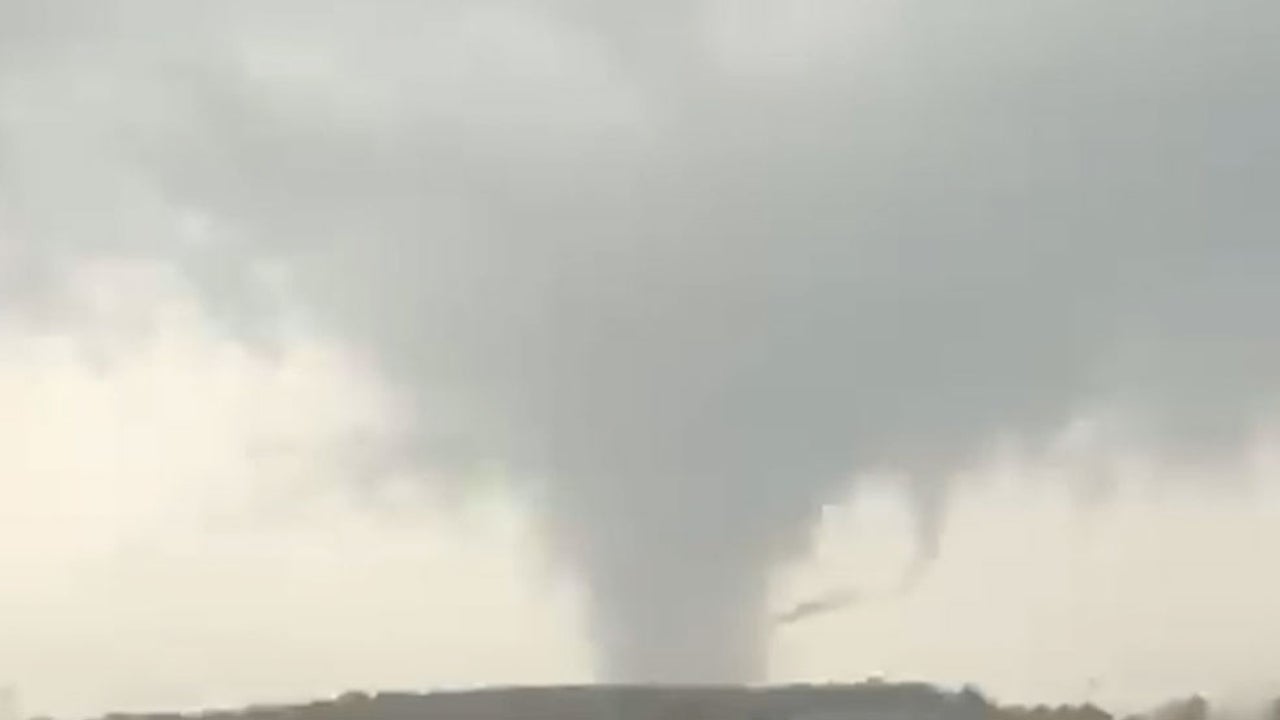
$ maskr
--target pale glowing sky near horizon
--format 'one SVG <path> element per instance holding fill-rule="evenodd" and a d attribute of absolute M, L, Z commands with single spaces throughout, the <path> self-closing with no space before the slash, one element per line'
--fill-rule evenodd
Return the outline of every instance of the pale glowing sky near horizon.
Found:
<path fill-rule="evenodd" d="M 325 464 L 325 447 L 340 446 L 345 434 L 395 421 L 393 403 L 359 362 L 315 338 L 294 337 L 271 356 L 256 354 L 217 334 L 179 282 L 156 269 L 110 267 L 80 278 L 116 300 L 114 312 L 143 321 L 138 341 L 92 362 L 72 339 L 8 327 L 0 342 L 0 677 L 20 689 L 27 712 L 76 716 L 113 709 L 181 707 L 309 698 L 351 688 L 423 688 L 479 684 L 576 682 L 590 679 L 589 649 L 578 621 L 580 594 L 571 577 L 539 550 L 535 523 L 498 484 L 470 498 L 441 497 L 404 485 L 357 498 Z M 972 681 L 1009 700 L 1081 700 L 1090 677 L 1100 679 L 1095 698 L 1129 707 L 1196 690 L 1250 698 L 1277 689 L 1272 669 L 1280 665 L 1280 585 L 1266 558 L 1280 543 L 1280 498 L 1268 479 L 1251 491 L 1167 490 L 1154 496 L 1132 482 L 1107 499 L 1081 502 L 1063 479 L 1080 468 L 1062 459 L 1021 465 L 1007 459 L 975 473 L 955 502 L 941 560 L 914 595 L 894 600 L 887 591 L 911 553 L 906 511 L 888 483 L 867 482 L 858 498 L 831 506 L 817 535 L 813 559 L 778 579 L 778 607 L 834 587 L 857 587 L 865 602 L 787 629 L 774 640 L 774 680 L 856 680 L 872 672 L 951 683 Z"/>

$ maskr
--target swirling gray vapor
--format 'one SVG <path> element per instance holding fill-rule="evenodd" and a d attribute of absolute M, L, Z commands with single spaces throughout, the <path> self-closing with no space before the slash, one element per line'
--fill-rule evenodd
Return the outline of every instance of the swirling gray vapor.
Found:
<path fill-rule="evenodd" d="M 204 2 L 5 0 L 0 8 L 0 222 L 6 235 L 3 299 L 9 312 L 55 323 L 50 286 L 81 257 L 157 258 L 181 267 L 230 329 L 269 342 L 276 303 L 294 302 L 343 343 L 371 352 L 385 378 L 420 410 L 413 462 L 453 457 L 497 458 L 539 487 L 536 509 L 554 546 L 586 582 L 602 677 L 647 681 L 754 681 L 765 671 L 770 571 L 802 553 L 819 508 L 866 468 L 894 467 L 914 476 L 935 542 L 947 480 L 1000 432 L 1037 441 L 1096 403 L 1118 406 L 1166 447 L 1190 456 L 1234 453 L 1273 400 L 1278 371 L 1280 128 L 1280 6 L 1267 0 L 989 0 L 949 3 L 806 0 L 785 24 L 761 20 L 769 4 L 544 0 L 304 3 L 290 0 Z M 288 278 L 268 291 L 263 267 Z M 181 229 L 201 217 L 200 239 Z"/>

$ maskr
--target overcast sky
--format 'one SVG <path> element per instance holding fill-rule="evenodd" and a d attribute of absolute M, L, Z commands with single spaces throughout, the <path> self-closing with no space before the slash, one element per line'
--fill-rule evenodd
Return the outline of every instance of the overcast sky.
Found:
<path fill-rule="evenodd" d="M 1275 239 L 1280 171 L 1280 7 L 1269 0 L 987 0 L 939 6 L 918 0 L 671 1 L 509 0 L 311 3 L 293 0 L 0 0 L 0 563 L 1 668 L 37 710 L 65 711 L 303 697 L 353 686 L 606 680 L 751 681 L 888 674 L 981 683 L 1005 698 L 1079 699 L 1093 677 L 1099 695 L 1131 703 L 1178 691 L 1261 693 L 1280 629 L 1267 562 L 1280 537 L 1269 441 L 1280 380 L 1280 244 Z M 775 632 L 769 618 L 817 598 L 859 598 Z"/>
<path fill-rule="evenodd" d="M 294 441 L 317 452 L 352 422 L 377 422 L 382 405 L 376 384 L 332 347 L 300 341 L 268 363 L 217 337 L 179 306 L 163 333 L 106 369 L 88 364 L 63 337 L 10 333 L 3 344 L 0 385 L 4 395 L 0 541 L 1 677 L 20 688 L 28 711 L 77 715 L 114 708 L 185 707 L 313 697 L 351 688 L 421 688 L 515 682 L 587 681 L 593 674 L 578 584 L 543 553 L 529 512 L 498 491 L 465 504 L 406 487 L 377 498 L 352 498 L 318 460 L 254 461 L 256 447 Z M 836 497 L 824 517 L 813 558 L 779 574 L 776 609 L 836 588 L 857 588 L 863 602 L 786 628 L 775 637 L 771 677 L 778 680 L 855 680 L 873 673 L 954 683 L 975 681 L 1004 699 L 1081 700 L 1096 677 L 1095 698 L 1131 707 L 1196 690 L 1254 698 L 1275 689 L 1273 669 L 1280 660 L 1280 584 L 1269 570 L 1271 549 L 1280 545 L 1280 499 L 1273 490 L 1245 495 L 1127 492 L 1104 503 L 1083 502 L 1062 480 L 1065 458 L 1016 471 L 1012 460 L 986 468 L 954 509 L 942 559 L 909 598 L 897 600 L 892 591 L 912 551 L 908 510 L 891 481 L 868 482 L 858 503 Z"/>

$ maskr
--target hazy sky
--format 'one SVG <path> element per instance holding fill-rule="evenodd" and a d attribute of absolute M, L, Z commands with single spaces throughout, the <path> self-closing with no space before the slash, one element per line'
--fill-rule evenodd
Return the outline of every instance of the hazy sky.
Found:
<path fill-rule="evenodd" d="M 1194 683 L 1244 694 L 1263 684 L 1277 587 L 1264 570 L 1276 537 L 1274 481 L 1256 460 L 1280 385 L 1280 258 L 1274 197 L 1280 183 L 1279 6 L 1265 0 L 994 0 L 938 6 L 916 0 L 625 3 L 620 0 L 311 3 L 294 0 L 0 0 L 0 333 L 5 623 L 0 666 L 39 708 L 72 709 L 300 696 L 347 686 L 584 679 L 717 681 L 887 672 L 981 682 L 1006 695 L 1073 697 L 1096 674 L 1101 694 L 1140 699 Z M 863 600 L 772 635 L 769 617 L 835 589 Z M 939 559 L 907 598 L 893 588 Z"/>
<path fill-rule="evenodd" d="M 352 430 L 371 431 L 397 416 L 384 388 L 353 357 L 315 338 L 292 337 L 271 358 L 258 357 L 214 330 L 178 282 L 154 269 L 106 267 L 79 278 L 117 301 L 114 312 L 150 327 L 145 339 L 102 365 L 87 358 L 73 336 L 8 328 L 0 345 L 1 438 L 0 563 L 5 581 L 0 597 L 0 676 L 22 689 L 27 710 L 75 715 L 115 708 L 184 707 L 312 697 L 351 688 L 417 688 L 510 682 L 570 682 L 593 677 L 579 583 L 543 549 L 533 517 L 497 486 L 461 504 L 415 483 L 358 495 L 325 460 Z M 1216 493 L 1204 479 L 1165 493 L 1138 459 L 1125 462 L 1126 488 L 1101 503 L 1075 480 L 1096 459 L 1088 426 L 1067 429 L 1050 455 L 1028 462 L 1008 453 L 975 472 L 952 511 L 943 557 L 911 596 L 897 600 L 894 589 L 913 549 L 909 508 L 892 478 L 871 479 L 856 497 L 834 497 L 821 519 L 811 559 L 781 571 L 772 603 L 777 610 L 835 589 L 856 590 L 862 602 L 784 629 L 775 637 L 772 679 L 857 679 L 878 671 L 893 677 L 977 682 L 1005 699 L 1081 700 L 1096 677 L 1095 698 L 1132 707 L 1193 690 L 1250 698 L 1275 690 L 1273 669 L 1280 660 L 1280 585 L 1270 571 L 1271 549 L 1280 546 L 1280 501 L 1273 481 L 1276 460 L 1259 455 L 1257 492 Z"/>

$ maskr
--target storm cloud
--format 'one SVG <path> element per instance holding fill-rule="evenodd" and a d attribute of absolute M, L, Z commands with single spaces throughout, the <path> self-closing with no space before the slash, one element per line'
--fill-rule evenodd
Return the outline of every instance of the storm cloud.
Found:
<path fill-rule="evenodd" d="M 99 258 L 162 260 L 186 274 L 229 330 L 267 349 L 283 322 L 304 322 L 375 358 L 379 371 L 416 410 L 409 436 L 383 439 L 394 460 L 422 466 L 500 461 L 537 506 L 551 542 L 586 582 L 602 677 L 651 681 L 753 681 L 763 674 L 770 570 L 804 552 L 816 513 L 860 472 L 888 467 L 911 476 L 921 515 L 922 559 L 936 554 L 949 481 L 1001 434 L 1039 443 L 1079 415 L 1112 408 L 1127 420 L 1128 438 L 1187 460 L 1236 455 L 1273 403 L 1280 358 L 1280 244 L 1275 237 L 1280 170 L 1279 7 L 1263 0 L 1070 0 L 927 3 L 911 0 L 764 2 L 347 2 L 4 1 L 0 18 L 0 308 L 25 321 L 62 322 L 57 290 L 75 264 Z"/>

